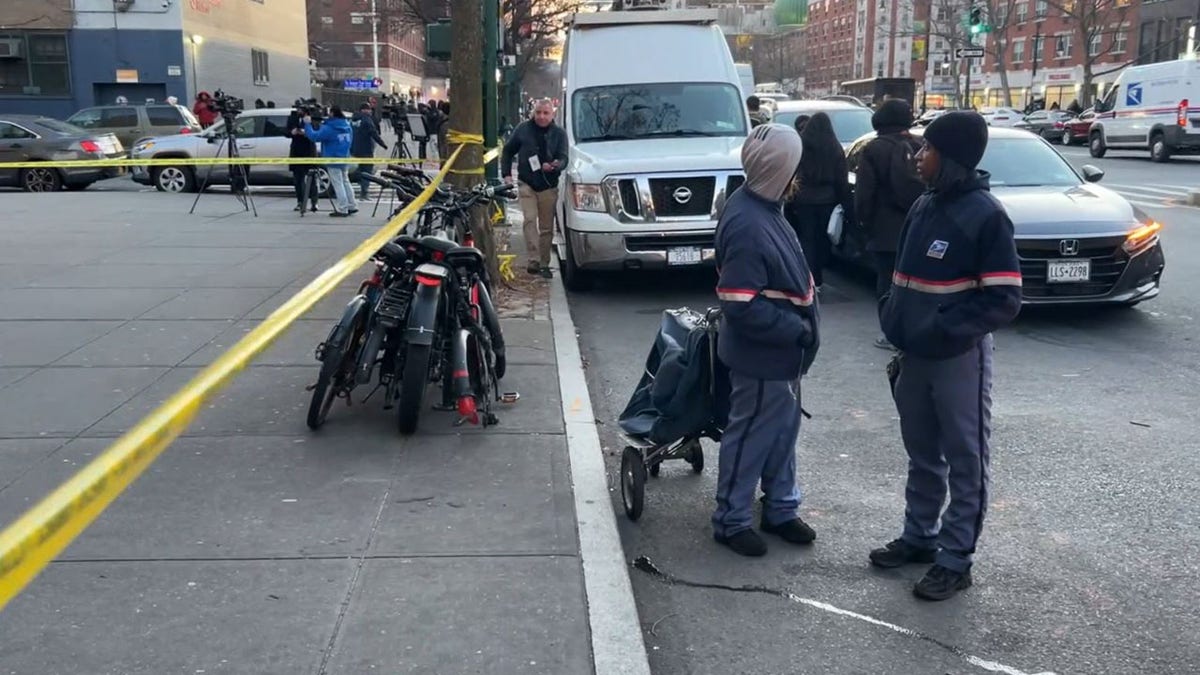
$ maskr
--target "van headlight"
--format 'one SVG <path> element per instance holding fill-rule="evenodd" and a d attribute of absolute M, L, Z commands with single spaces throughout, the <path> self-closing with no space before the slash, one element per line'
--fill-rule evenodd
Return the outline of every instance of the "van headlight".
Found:
<path fill-rule="evenodd" d="M 603 212 L 607 211 L 605 203 L 602 186 L 598 184 L 577 183 L 572 185 L 572 200 L 574 210 L 581 211 Z"/>

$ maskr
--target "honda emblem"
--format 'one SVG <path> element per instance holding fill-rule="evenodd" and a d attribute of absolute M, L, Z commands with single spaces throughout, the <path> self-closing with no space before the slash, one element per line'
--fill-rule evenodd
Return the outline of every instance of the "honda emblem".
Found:
<path fill-rule="evenodd" d="M 1075 239 L 1064 239 L 1059 242 L 1059 251 L 1061 255 L 1068 256 L 1073 256 L 1079 254 L 1079 241 Z"/>

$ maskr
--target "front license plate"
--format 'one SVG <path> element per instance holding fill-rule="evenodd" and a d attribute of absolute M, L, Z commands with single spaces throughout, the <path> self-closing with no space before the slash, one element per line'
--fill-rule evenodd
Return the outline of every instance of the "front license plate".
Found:
<path fill-rule="evenodd" d="M 1086 282 L 1090 280 L 1090 260 L 1048 260 L 1048 267 L 1047 282 L 1052 283 L 1071 283 Z"/>
<path fill-rule="evenodd" d="M 669 265 L 690 265 L 699 264 L 702 258 L 700 247 L 674 247 L 667 250 L 667 260 Z"/>

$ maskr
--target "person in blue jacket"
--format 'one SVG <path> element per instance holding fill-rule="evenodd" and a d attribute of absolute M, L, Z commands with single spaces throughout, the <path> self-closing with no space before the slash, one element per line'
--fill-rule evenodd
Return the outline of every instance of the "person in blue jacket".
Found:
<path fill-rule="evenodd" d="M 716 232 L 716 257 L 719 273 L 717 292 L 722 312 L 718 340 L 718 356 L 731 373 L 730 415 L 720 444 L 717 506 L 712 518 L 715 540 L 744 556 L 762 556 L 767 545 L 752 528 L 752 502 L 760 481 L 764 495 L 760 529 L 795 544 L 812 543 L 816 533 L 797 515 L 802 495 L 797 485 L 795 448 L 800 426 L 800 377 L 808 370 L 818 350 L 818 310 L 813 281 L 795 231 L 783 215 L 783 204 L 796 187 L 796 173 L 802 153 L 801 139 L 794 129 L 785 125 L 768 123 L 753 128 L 740 153 L 747 180 L 726 200 Z"/>
<path fill-rule="evenodd" d="M 924 130 L 924 145 L 917 155 L 917 170 L 929 189 L 913 204 L 903 225 L 891 287 L 880 301 L 881 325 L 888 341 L 900 351 L 889 377 L 896 373 L 892 389 L 900 420 L 902 438 L 909 458 L 903 531 L 899 538 L 869 553 L 872 564 L 890 569 L 909 563 L 934 563 L 913 589 L 918 598 L 941 601 L 972 585 L 971 569 L 986 510 L 989 480 L 989 446 L 993 344 L 992 333 L 1011 322 L 1020 311 L 1022 279 L 1014 240 L 1014 226 L 999 201 L 989 192 L 988 173 L 975 169 L 986 152 L 988 125 L 975 111 L 954 111 L 938 117 Z M 948 491 L 949 507 L 941 510 Z"/>
<path fill-rule="evenodd" d="M 322 157 L 349 158 L 353 137 L 352 127 L 339 106 L 333 105 L 330 109 L 330 116 L 322 124 L 320 128 L 314 130 L 311 117 L 306 115 L 304 119 L 304 130 L 307 137 L 320 144 L 320 153 Z M 358 211 L 353 188 L 348 176 L 348 164 L 327 164 L 325 167 L 331 181 L 335 196 L 335 210 L 330 213 L 330 217 L 346 217 Z"/>

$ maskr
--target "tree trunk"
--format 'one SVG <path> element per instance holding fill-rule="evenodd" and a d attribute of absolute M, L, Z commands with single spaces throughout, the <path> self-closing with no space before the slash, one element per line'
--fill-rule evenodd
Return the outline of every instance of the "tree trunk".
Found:
<path fill-rule="evenodd" d="M 1001 87 L 1003 94 L 1005 107 L 1012 107 L 1013 104 L 1007 69 L 1004 60 L 1007 44 L 1006 45 L 997 61 Z"/>
<path fill-rule="evenodd" d="M 461 133 L 479 135 L 483 132 L 482 70 L 479 59 L 484 50 L 482 4 L 477 0 L 451 0 L 451 37 L 454 48 L 451 56 L 450 75 L 452 94 L 448 128 Z M 452 168 L 458 172 L 466 171 L 471 173 L 450 173 L 447 181 L 460 188 L 469 188 L 483 181 L 482 167 L 483 143 L 469 143 L 464 146 Z M 470 224 L 477 246 L 485 255 L 491 279 L 499 279 L 496 245 L 491 225 L 486 215 L 486 207 L 481 206 L 472 210 Z M 452 155 L 459 144 L 447 143 L 448 150 Z"/>

